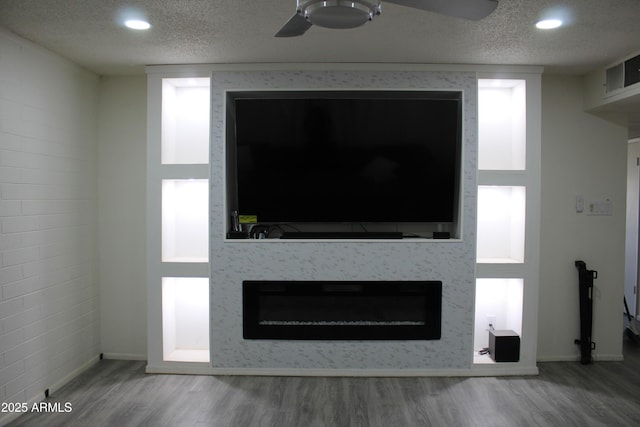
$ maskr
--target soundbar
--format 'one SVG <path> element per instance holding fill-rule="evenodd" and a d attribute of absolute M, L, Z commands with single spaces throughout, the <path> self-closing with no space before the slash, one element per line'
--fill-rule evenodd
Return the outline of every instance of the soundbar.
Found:
<path fill-rule="evenodd" d="M 294 232 L 285 232 L 281 235 L 280 239 L 402 239 L 403 236 L 402 232 L 309 232 L 298 231 Z"/>

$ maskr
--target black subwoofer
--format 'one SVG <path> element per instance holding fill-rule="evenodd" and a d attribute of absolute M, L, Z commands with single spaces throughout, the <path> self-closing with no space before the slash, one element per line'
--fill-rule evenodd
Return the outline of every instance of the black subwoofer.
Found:
<path fill-rule="evenodd" d="M 493 330 L 489 332 L 489 354 L 495 362 L 518 362 L 520 353 L 520 338 L 517 333 L 511 330 Z"/>

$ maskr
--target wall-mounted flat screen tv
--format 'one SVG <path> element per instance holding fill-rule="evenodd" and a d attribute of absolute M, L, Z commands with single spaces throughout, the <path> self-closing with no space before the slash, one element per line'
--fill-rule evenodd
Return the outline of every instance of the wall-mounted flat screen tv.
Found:
<path fill-rule="evenodd" d="M 226 125 L 227 129 L 227 203 L 229 211 L 254 216 L 260 224 L 289 225 L 300 228 L 307 224 L 321 225 L 360 224 L 364 230 L 368 224 L 386 224 L 391 227 L 405 223 L 454 224 L 458 218 L 461 165 L 462 91 L 380 90 L 346 91 L 227 91 Z"/>

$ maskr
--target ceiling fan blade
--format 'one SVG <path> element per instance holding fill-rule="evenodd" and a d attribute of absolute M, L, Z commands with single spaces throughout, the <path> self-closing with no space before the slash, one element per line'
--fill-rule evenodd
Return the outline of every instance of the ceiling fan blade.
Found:
<path fill-rule="evenodd" d="M 392 3 L 404 6 L 456 17 L 472 20 L 479 20 L 489 15 L 498 5 L 498 0 L 385 0 L 386 3 Z"/>
<path fill-rule="evenodd" d="M 275 37 L 292 37 L 302 35 L 313 25 L 303 17 L 296 13 L 275 35 Z"/>

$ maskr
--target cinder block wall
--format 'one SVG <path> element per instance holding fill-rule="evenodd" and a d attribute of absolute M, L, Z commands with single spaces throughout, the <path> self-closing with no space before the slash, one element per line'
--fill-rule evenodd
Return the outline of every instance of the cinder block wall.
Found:
<path fill-rule="evenodd" d="M 0 30 L 0 401 L 29 402 L 44 398 L 44 389 L 54 389 L 99 356 L 99 312 L 96 237 L 96 163 L 97 143 L 96 132 L 98 77 L 43 49 Z M 7 414 L 0 414 L 0 425 L 4 424 Z"/>

